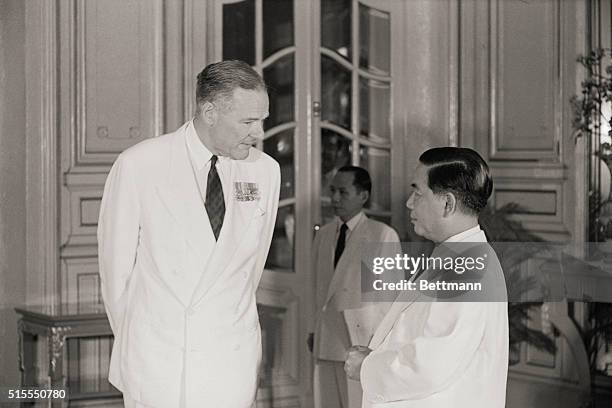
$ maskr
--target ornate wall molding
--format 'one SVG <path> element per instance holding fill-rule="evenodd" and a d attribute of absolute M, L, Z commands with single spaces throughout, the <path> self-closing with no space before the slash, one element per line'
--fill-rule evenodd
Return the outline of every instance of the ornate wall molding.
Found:
<path fill-rule="evenodd" d="M 561 87 L 561 53 L 560 48 L 562 34 L 559 29 L 562 18 L 559 1 L 532 2 L 508 2 L 501 0 L 496 0 L 490 3 L 490 139 L 490 159 L 495 160 L 521 160 L 560 161 L 561 122 L 561 111 L 563 104 L 558 100 Z"/>
<path fill-rule="evenodd" d="M 67 4 L 67 20 L 63 21 L 69 50 L 64 56 L 63 69 L 71 73 L 67 86 L 74 98 L 63 119 L 75 123 L 71 137 L 73 156 L 69 172 L 77 172 L 92 166 L 110 166 L 119 152 L 143 139 L 163 133 L 164 62 L 163 33 L 163 6 L 161 0 L 136 3 L 135 7 L 119 2 L 113 5 L 108 2 L 87 2 L 83 0 L 73 0 Z M 136 117 L 121 117 L 122 112 L 137 112 Z M 106 26 L 112 21 L 113 31 Z M 126 44 L 120 37 L 133 42 Z M 111 82 L 109 74 L 115 78 Z"/>
<path fill-rule="evenodd" d="M 57 61 L 58 57 L 57 30 L 58 3 L 43 0 L 26 2 L 26 109 L 27 125 L 26 129 L 27 147 L 26 168 L 26 211 L 28 215 L 26 227 L 27 241 L 26 300 L 27 304 L 37 304 L 54 305 L 57 300 L 58 264 L 58 180 L 57 176 L 58 150 L 58 106 L 57 102 L 58 82 Z"/>

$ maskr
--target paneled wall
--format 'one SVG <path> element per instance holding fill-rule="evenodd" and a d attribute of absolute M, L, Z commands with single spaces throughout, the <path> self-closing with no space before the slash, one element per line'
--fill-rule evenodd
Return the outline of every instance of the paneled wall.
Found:
<path fill-rule="evenodd" d="M 460 145 L 475 146 L 489 160 L 496 184 L 491 203 L 498 209 L 508 203 L 517 203 L 522 207 L 512 215 L 527 229 L 546 240 L 565 242 L 584 240 L 583 232 L 576 227 L 585 223 L 585 210 L 580 194 L 586 180 L 576 179 L 580 146 L 574 143 L 571 123 L 570 96 L 576 93 L 576 55 L 584 53 L 585 43 L 584 30 L 586 3 L 581 1 L 539 1 L 493 0 L 463 2 L 461 9 L 461 116 Z M 573 347 L 582 347 L 580 336 L 563 303 L 548 305 L 565 331 L 556 337 L 558 352 L 554 355 L 539 351 L 530 345 L 522 344 L 519 363 L 511 368 L 508 392 L 508 407 L 579 406 L 580 391 L 588 386 L 579 376 Z M 542 311 L 538 308 L 533 310 L 531 326 L 537 330 L 541 327 Z"/>
<path fill-rule="evenodd" d="M 60 0 L 54 1 L 34 0 L 26 3 L 28 98 L 28 183 L 33 193 L 28 205 L 30 212 L 28 271 L 29 303 L 56 304 L 80 298 L 75 293 L 77 286 L 91 295 L 93 289 L 84 289 L 97 283 L 90 276 L 97 254 L 96 227 L 105 176 L 119 153 L 139 141 L 176 129 L 193 111 L 193 86 L 195 75 L 205 65 L 206 45 L 205 27 L 199 23 L 206 15 L 206 3 L 189 1 L 135 0 L 120 1 Z"/>
<path fill-rule="evenodd" d="M 59 53 L 60 91 L 60 131 L 59 135 L 61 167 L 60 206 L 60 236 L 61 249 L 60 284 L 61 302 L 88 300 L 99 300 L 97 275 L 97 220 L 105 177 L 117 155 L 128 147 L 146 138 L 162 133 L 163 77 L 163 8 L 161 1 L 73 1 L 60 3 L 59 28 L 61 49 Z"/>
<path fill-rule="evenodd" d="M 461 136 L 462 144 L 476 146 L 489 159 L 495 178 L 494 203 L 497 209 L 509 202 L 516 202 L 522 206 L 515 216 L 529 229 L 547 240 L 566 241 L 573 237 L 575 213 L 574 144 L 570 122 L 569 97 L 575 93 L 576 64 L 575 59 L 584 46 L 577 34 L 581 24 L 579 16 L 584 16 L 585 3 L 578 1 L 567 2 L 548 0 L 526 2 L 517 0 L 465 1 L 462 10 L 462 61 Z"/>

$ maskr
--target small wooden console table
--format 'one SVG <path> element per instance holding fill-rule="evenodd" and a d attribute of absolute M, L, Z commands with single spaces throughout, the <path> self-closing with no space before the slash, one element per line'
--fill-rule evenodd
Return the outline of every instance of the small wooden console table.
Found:
<path fill-rule="evenodd" d="M 73 305 L 62 305 L 52 312 L 48 307 L 31 306 L 15 308 L 16 312 L 21 316 L 18 324 L 19 340 L 19 366 L 21 373 L 21 382 L 23 387 L 34 386 L 57 388 L 69 388 L 71 384 L 67 383 L 68 374 L 66 348 L 66 342 L 68 338 L 79 338 L 113 336 L 103 305 L 99 304 L 89 305 Z M 71 401 L 89 397 L 93 399 L 108 398 L 121 398 L 121 393 L 108 384 L 107 390 L 90 395 L 81 395 L 79 389 L 67 389 L 65 400 L 50 399 L 46 405 L 50 407 L 65 407 L 72 405 Z M 47 374 L 37 375 L 37 367 L 44 371 L 46 366 Z M 37 347 L 37 342 L 43 336 L 46 343 Z"/>

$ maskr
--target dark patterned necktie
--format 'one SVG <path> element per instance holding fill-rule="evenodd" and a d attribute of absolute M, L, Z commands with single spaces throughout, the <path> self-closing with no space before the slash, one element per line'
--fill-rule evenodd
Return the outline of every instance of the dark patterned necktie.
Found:
<path fill-rule="evenodd" d="M 225 207 L 222 184 L 216 168 L 218 157 L 214 154 L 210 160 L 210 169 L 208 174 L 205 205 L 213 232 L 217 241 L 224 221 Z"/>
<path fill-rule="evenodd" d="M 340 229 L 340 231 L 337 242 L 335 250 L 334 262 L 334 266 L 335 268 L 342 254 L 345 247 L 346 235 L 347 229 L 348 231 L 348 226 L 344 223 L 343 223 Z"/>

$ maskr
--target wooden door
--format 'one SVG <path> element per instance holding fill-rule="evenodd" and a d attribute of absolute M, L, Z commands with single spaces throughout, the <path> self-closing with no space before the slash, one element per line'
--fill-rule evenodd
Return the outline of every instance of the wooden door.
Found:
<path fill-rule="evenodd" d="M 308 117 L 309 113 L 310 81 L 309 50 L 311 46 L 310 27 L 308 23 L 309 3 L 297 0 L 247 0 L 243 1 L 214 1 L 209 9 L 208 37 L 212 40 L 208 62 L 224 59 L 241 59 L 253 66 L 264 78 L 269 87 L 270 115 L 266 121 L 264 141 L 258 147 L 276 159 L 281 166 L 281 185 L 279 209 L 271 247 L 257 295 L 262 330 L 263 358 L 257 407 L 283 406 L 309 406 L 311 361 L 307 353 L 305 340 L 309 327 L 304 316 L 310 314 L 310 251 L 312 215 L 309 210 L 311 206 L 312 160 L 309 146 L 312 129 Z"/>
<path fill-rule="evenodd" d="M 326 0 L 319 3 L 316 12 L 315 24 L 316 42 L 313 54 L 314 76 L 314 147 L 317 152 L 314 157 L 319 201 L 313 210 L 317 219 L 324 224 L 334 216 L 330 204 L 329 185 L 337 169 L 344 165 L 356 165 L 368 169 L 373 180 L 372 193 L 366 211 L 370 216 L 395 226 L 401 234 L 403 230 L 404 179 L 402 169 L 403 146 L 402 99 L 400 88 L 400 73 L 403 51 L 403 3 L 398 1 L 376 0 Z"/>
<path fill-rule="evenodd" d="M 327 183 L 338 168 L 346 164 L 360 165 L 370 170 L 375 185 L 368 213 L 389 223 L 396 222 L 400 231 L 404 192 L 401 175 L 400 115 L 396 114 L 399 94 L 396 78 L 401 59 L 392 49 L 401 50 L 402 1 L 327 0 L 323 1 L 279 0 L 216 0 L 209 10 L 209 62 L 224 59 L 242 59 L 262 74 L 269 87 L 270 116 L 265 125 L 265 137 L 261 147 L 281 164 L 281 197 L 275 231 L 267 264 L 258 292 L 258 298 L 264 342 L 264 355 L 258 407 L 312 406 L 312 359 L 306 348 L 305 338 L 314 325 L 314 283 L 310 254 L 314 227 L 332 219 Z"/>

